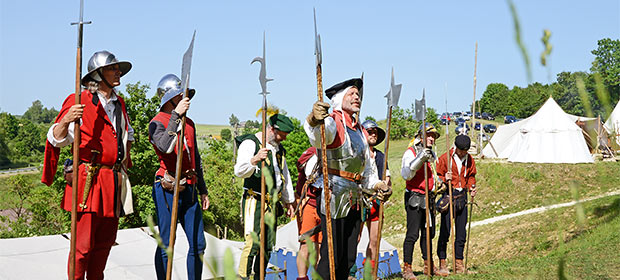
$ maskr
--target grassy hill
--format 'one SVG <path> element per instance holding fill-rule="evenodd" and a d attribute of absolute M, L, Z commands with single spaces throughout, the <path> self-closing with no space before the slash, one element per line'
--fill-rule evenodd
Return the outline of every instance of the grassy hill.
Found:
<path fill-rule="evenodd" d="M 207 137 L 210 135 L 215 136 L 219 136 L 222 129 L 233 129 L 228 125 L 221 125 L 201 124 L 196 124 L 196 135 L 199 137 Z"/>
<path fill-rule="evenodd" d="M 566 275 L 572 280 L 574 274 L 577 278 L 600 279 L 618 279 L 620 275 L 620 260 L 615 259 L 610 263 L 600 264 L 601 260 L 609 260 L 609 254 L 617 254 L 620 242 L 618 231 L 620 220 L 618 216 L 620 198 L 615 196 L 584 203 L 586 219 L 580 223 L 577 219 L 576 207 L 569 207 L 507 220 L 494 224 L 482 226 L 472 229 L 469 262 L 479 274 L 460 277 L 452 276 L 448 278 L 496 279 L 517 278 L 540 279 L 557 279 L 559 260 L 564 259 Z M 476 200 L 479 207 L 474 208 L 473 221 L 479 220 L 541 206 L 565 202 L 609 192 L 620 188 L 620 162 L 597 162 L 593 164 L 541 164 L 511 163 L 492 160 L 477 160 L 477 183 L 479 191 Z M 388 160 L 392 174 L 394 193 L 385 209 L 384 238 L 398 248 L 402 260 L 402 245 L 406 229 L 406 214 L 404 208 L 404 181 L 400 176 L 400 162 L 409 140 L 390 141 Z M 442 135 L 436 143 L 437 154 L 446 152 L 445 127 L 442 126 Z M 414 252 L 414 267 L 421 272 L 422 264 L 419 247 L 417 243 Z M 453 143 L 455 126 L 451 126 L 449 143 Z M 587 249 L 590 243 L 594 244 L 592 249 Z M 384 146 L 380 145 L 379 149 L 383 150 Z M 606 271 L 598 271 L 597 267 Z"/>

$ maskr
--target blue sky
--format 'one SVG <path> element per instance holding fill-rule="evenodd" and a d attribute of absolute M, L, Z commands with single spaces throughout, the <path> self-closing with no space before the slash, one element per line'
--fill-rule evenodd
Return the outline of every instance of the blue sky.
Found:
<path fill-rule="evenodd" d="M 121 90 L 128 83 L 142 82 L 151 85 L 150 96 L 160 78 L 167 73 L 180 74 L 182 56 L 190 41 L 193 30 L 197 30 L 190 86 L 198 90 L 188 114 L 199 124 L 226 124 L 232 112 L 242 120 L 253 119 L 260 104 L 259 65 L 250 65 L 251 59 L 262 54 L 262 33 L 267 32 L 267 75 L 275 81 L 268 83 L 268 101 L 301 120 L 306 116 L 316 98 L 313 15 L 312 8 L 316 7 L 319 32 L 322 38 L 324 88 L 365 72 L 365 94 L 361 116 L 371 115 L 378 119 L 385 119 L 386 107 L 385 93 L 389 90 L 391 68 L 395 67 L 395 82 L 403 84 L 400 106 L 409 108 L 425 87 L 428 106 L 444 111 L 447 92 L 449 111 L 466 110 L 473 99 L 474 45 L 478 41 L 477 100 L 489 83 L 500 82 L 510 86 L 526 86 L 528 82 L 523 61 L 515 42 L 512 20 L 507 2 L 503 1 L 181 1 L 131 1 L 111 0 L 101 1 L 85 0 L 85 19 L 94 23 L 85 27 L 83 52 L 85 69 L 89 57 L 96 51 L 105 49 L 114 53 L 119 59 L 131 61 L 134 67 L 121 81 Z M 78 19 L 79 1 L 0 0 L 0 110 L 20 115 L 38 98 L 44 106 L 59 109 L 64 99 L 74 88 L 76 40 L 76 28 L 68 24 Z M 534 82 L 549 83 L 562 71 L 588 71 L 594 58 L 591 53 L 600 38 L 620 39 L 620 5 L 619 0 L 555 1 L 515 1 L 521 25 L 523 40 L 530 54 Z M 544 29 L 551 29 L 553 49 L 550 60 L 551 81 L 538 60 L 543 47 L 540 40 Z"/>

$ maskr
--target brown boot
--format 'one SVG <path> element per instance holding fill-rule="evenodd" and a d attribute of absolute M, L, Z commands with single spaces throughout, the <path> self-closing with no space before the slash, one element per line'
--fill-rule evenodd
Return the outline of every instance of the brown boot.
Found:
<path fill-rule="evenodd" d="M 405 263 L 404 262 L 403 267 L 401 274 L 403 279 L 408 280 L 417 280 L 417 279 L 414 274 L 411 267 L 411 264 L 407 263 Z"/>
<path fill-rule="evenodd" d="M 429 265 L 429 261 L 428 260 L 424 260 L 424 267 L 423 272 L 426 276 L 428 272 L 428 270 L 431 265 Z M 434 275 L 437 275 L 439 271 L 434 265 L 432 265 L 433 269 L 433 271 L 432 269 Z"/>
<path fill-rule="evenodd" d="M 456 259 L 455 268 L 455 273 L 465 273 L 465 267 L 464 269 L 463 259 Z"/>
<path fill-rule="evenodd" d="M 450 272 L 447 266 L 447 262 L 446 259 L 440 259 L 440 264 L 439 268 L 436 272 L 435 274 L 442 277 L 449 276 Z"/>

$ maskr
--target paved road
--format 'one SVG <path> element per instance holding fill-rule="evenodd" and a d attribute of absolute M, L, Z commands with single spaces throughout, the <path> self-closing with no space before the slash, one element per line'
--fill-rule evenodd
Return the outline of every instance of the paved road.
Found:
<path fill-rule="evenodd" d="M 28 167 L 24 168 L 10 169 L 0 170 L 0 175 L 14 175 L 23 173 L 27 173 L 36 171 L 39 169 L 36 167 Z"/>

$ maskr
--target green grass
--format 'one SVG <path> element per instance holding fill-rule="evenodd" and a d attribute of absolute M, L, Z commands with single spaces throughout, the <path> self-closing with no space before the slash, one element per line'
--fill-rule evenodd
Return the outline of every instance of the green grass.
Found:
<path fill-rule="evenodd" d="M 570 279 L 620 279 L 620 260 L 617 256 L 620 246 L 620 196 L 611 196 L 587 202 L 582 204 L 586 218 L 583 223 L 578 222 L 578 207 L 568 207 L 516 218 L 478 227 L 472 229 L 468 267 L 476 274 L 448 276 L 444 279 L 558 279 L 559 267 L 563 265 L 563 275 Z M 423 275 L 418 275 L 418 279 L 428 279 Z M 421 261 L 417 270 L 421 273 Z M 401 279 L 395 276 L 390 279 Z"/>
<path fill-rule="evenodd" d="M 217 136 L 215 135 L 219 136 L 222 129 L 233 129 L 228 125 L 220 125 L 200 124 L 195 124 L 196 128 L 196 133 L 197 137 L 207 137 L 210 135 Z"/>
<path fill-rule="evenodd" d="M 576 189 L 578 197 L 585 198 L 617 190 L 620 179 L 620 162 L 597 162 L 593 164 L 537 164 L 498 162 L 491 160 L 476 160 L 478 193 L 476 200 L 479 206 L 474 209 L 472 221 L 475 221 L 541 206 L 572 201 L 574 197 L 571 191 L 572 186 Z M 397 247 L 402 258 L 402 244 L 406 228 L 406 223 L 404 205 L 405 182 L 400 175 L 400 167 L 402 156 L 410 140 L 391 140 L 389 150 L 388 159 L 393 181 L 393 195 L 385 205 L 385 214 L 383 236 L 387 241 Z M 554 248 L 557 244 L 550 243 L 545 235 L 535 235 L 535 229 L 528 228 L 523 229 L 532 235 L 529 237 L 537 242 L 529 246 L 544 249 Z M 502 251 L 506 243 L 519 245 L 521 236 L 505 235 L 499 231 L 501 237 L 493 250 Z M 445 127 L 442 126 L 442 135 L 436 142 L 437 153 L 442 155 L 446 150 Z M 421 270 L 420 251 L 418 245 L 414 250 L 414 266 Z M 474 238 L 480 237 L 481 242 L 488 233 L 471 230 Z M 512 253 L 498 258 L 502 260 L 508 260 L 516 254 L 512 251 L 507 251 Z M 450 142 L 452 144 L 455 136 L 453 132 L 454 126 L 450 125 Z M 490 258 L 480 260 L 479 265 L 493 263 Z M 523 219 L 538 219 L 538 217 L 527 216 Z M 384 146 L 380 144 L 379 149 L 383 150 Z M 527 252 L 528 248 L 521 251 L 517 252 Z"/>
<path fill-rule="evenodd" d="M 450 278 L 459 279 L 558 279 L 559 263 L 564 262 L 564 275 L 569 279 L 620 279 L 620 260 L 617 256 L 620 249 L 620 196 L 612 196 L 584 203 L 583 207 L 587 218 L 583 224 L 577 222 L 576 207 L 563 208 L 484 226 L 472 230 L 472 252 L 470 260 L 478 274 Z"/>
<path fill-rule="evenodd" d="M 19 198 L 11 192 L 12 187 L 9 182 L 10 176 L 0 177 L 0 210 L 3 210 L 11 208 L 11 205 L 15 205 L 15 203 L 19 201 Z M 22 174 L 26 179 L 33 187 L 38 186 L 44 186 L 40 183 L 41 175 L 40 171 L 35 173 Z"/>

